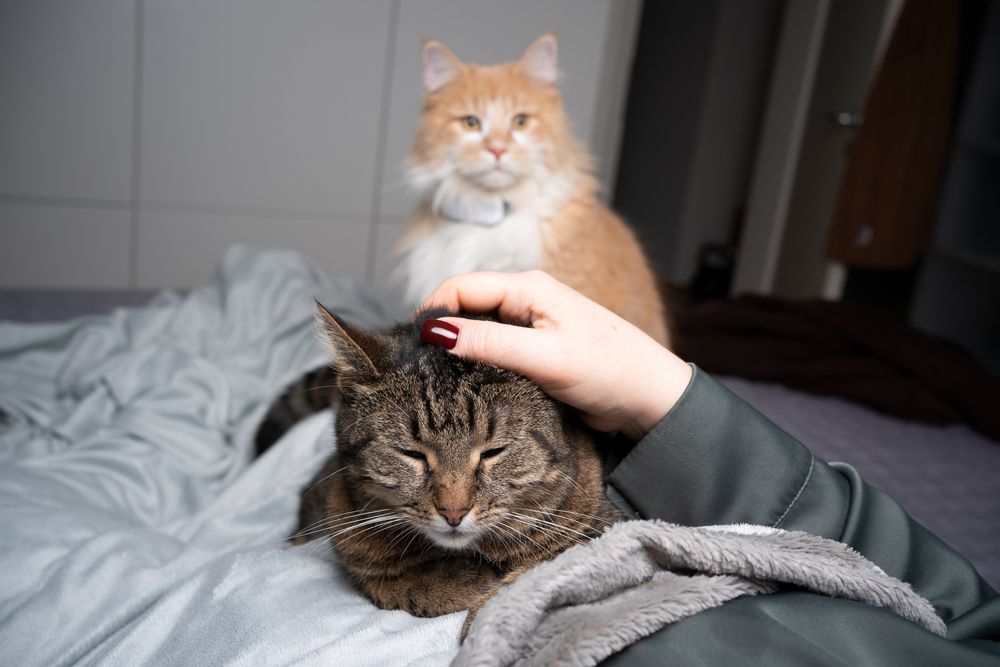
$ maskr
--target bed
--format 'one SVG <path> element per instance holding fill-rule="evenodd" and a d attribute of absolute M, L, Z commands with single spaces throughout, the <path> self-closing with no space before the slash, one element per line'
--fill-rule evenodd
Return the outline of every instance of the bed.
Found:
<path fill-rule="evenodd" d="M 295 523 L 299 489 L 313 474 L 333 445 L 328 411 L 299 424 L 259 460 L 251 460 L 251 441 L 257 422 L 277 389 L 324 360 L 312 337 L 312 299 L 364 326 L 384 326 L 404 314 L 376 291 L 348 280 L 329 279 L 299 253 L 237 246 L 226 255 L 212 284 L 187 292 L 0 292 L 0 511 L 0 653 L 22 665 L 125 663 L 281 663 L 445 665 L 454 657 L 463 613 L 426 620 L 374 608 L 329 564 L 326 546 L 288 547 L 284 541 Z M 731 388 L 826 459 L 852 462 L 870 482 L 896 496 L 910 513 L 971 560 L 994 587 L 1000 585 L 1000 445 L 965 426 L 934 427 L 889 417 L 843 399 L 811 395 L 778 385 L 725 376 Z"/>

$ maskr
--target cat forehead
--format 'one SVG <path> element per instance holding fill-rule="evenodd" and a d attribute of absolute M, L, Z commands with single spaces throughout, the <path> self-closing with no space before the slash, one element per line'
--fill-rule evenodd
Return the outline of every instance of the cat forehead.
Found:
<path fill-rule="evenodd" d="M 520 403 L 526 401 L 552 402 L 536 385 L 520 375 L 498 367 L 462 358 L 437 345 L 423 343 L 420 339 L 421 326 L 425 320 L 451 315 L 448 311 L 438 309 L 420 312 L 413 321 L 398 325 L 385 334 L 388 354 L 384 358 L 379 379 L 372 398 L 388 401 L 403 401 L 397 407 L 412 406 L 422 396 L 429 395 L 446 405 L 448 398 L 467 395 L 478 399 L 479 403 Z M 463 316 L 479 319 L 493 319 L 488 316 L 467 314 Z"/>
<path fill-rule="evenodd" d="M 535 415 L 555 403 L 531 382 L 511 372 L 458 358 L 438 348 L 420 350 L 386 372 L 380 382 L 382 391 L 376 391 L 370 398 L 380 403 L 383 409 L 398 415 L 434 412 L 438 417 L 451 412 L 463 414 L 463 422 L 479 421 L 471 413 L 480 411 L 496 414 L 513 411 L 524 416 Z M 442 419 L 440 423 L 453 424 L 451 419 Z"/>
<path fill-rule="evenodd" d="M 531 103 L 538 104 L 559 102 L 559 91 L 553 86 L 543 86 L 523 73 L 512 63 L 490 66 L 470 65 L 457 75 L 453 81 L 439 89 L 427 94 L 427 101 L 432 106 L 462 104 L 474 104 L 481 105 L 491 102 L 515 106 Z"/>
<path fill-rule="evenodd" d="M 406 392 L 423 394 L 429 392 L 439 398 L 466 393 L 484 400 L 490 400 L 512 392 L 518 393 L 515 387 L 528 382 L 513 374 L 462 359 L 438 349 L 425 349 L 408 358 L 387 373 L 386 379 Z"/>

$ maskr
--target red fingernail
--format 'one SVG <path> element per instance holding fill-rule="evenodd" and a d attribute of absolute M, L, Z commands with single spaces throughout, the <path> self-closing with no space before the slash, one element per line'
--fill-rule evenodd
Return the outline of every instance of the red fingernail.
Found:
<path fill-rule="evenodd" d="M 459 329 L 452 324 L 441 320 L 433 319 L 428 319 L 422 323 L 420 339 L 424 343 L 436 344 L 450 350 L 455 347 L 458 339 Z"/>

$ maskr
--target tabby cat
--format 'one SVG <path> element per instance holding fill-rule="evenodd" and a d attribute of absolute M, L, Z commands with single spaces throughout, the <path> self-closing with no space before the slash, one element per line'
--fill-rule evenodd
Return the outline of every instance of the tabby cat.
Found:
<path fill-rule="evenodd" d="M 532 566 L 595 536 L 621 516 L 604 495 L 600 435 L 584 426 L 570 409 L 552 399 L 521 376 L 492 366 L 459 358 L 438 346 L 420 343 L 420 326 L 436 314 L 428 311 L 384 334 L 358 330 L 318 306 L 318 328 L 332 356 L 332 366 L 307 375 L 275 403 L 257 432 L 258 453 L 265 449 L 298 418 L 336 403 L 336 452 L 302 493 L 298 532 L 291 538 L 298 543 L 321 538 L 333 544 L 339 562 L 364 594 L 382 609 L 401 609 L 417 616 L 433 616 L 469 609 L 474 612 L 502 586 Z"/>
<path fill-rule="evenodd" d="M 479 270 L 515 271 L 541 269 L 630 321 L 663 344 L 668 344 L 668 327 L 654 277 L 634 234 L 623 221 L 599 202 L 589 154 L 572 135 L 557 86 L 557 41 L 551 33 L 536 40 L 516 62 L 487 67 L 463 63 L 440 42 L 428 41 L 423 44 L 424 105 L 408 163 L 409 180 L 421 196 L 421 203 L 397 249 L 398 261 L 391 280 L 401 288 L 408 303 L 416 307 L 448 275 Z"/>

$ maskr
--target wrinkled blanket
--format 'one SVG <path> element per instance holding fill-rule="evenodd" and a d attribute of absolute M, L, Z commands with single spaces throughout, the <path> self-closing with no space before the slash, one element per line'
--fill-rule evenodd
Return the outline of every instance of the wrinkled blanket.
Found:
<path fill-rule="evenodd" d="M 263 409 L 286 382 L 323 362 L 324 353 L 313 337 L 314 297 L 360 325 L 382 326 L 396 319 L 374 294 L 345 281 L 331 281 L 297 253 L 237 248 L 227 254 L 214 283 L 183 297 L 164 292 L 149 306 L 55 324 L 0 323 L 0 408 L 8 414 L 0 434 L 0 662 L 11 665 L 122 664 L 218 664 L 445 665 L 454 656 L 464 613 L 426 620 L 375 608 L 341 575 L 324 550 L 310 545 L 289 548 L 283 540 L 295 528 L 299 491 L 329 454 L 332 438 L 329 411 L 302 423 L 258 461 L 250 461 L 252 437 Z"/>
<path fill-rule="evenodd" d="M 915 593 L 909 585 L 891 577 L 845 545 L 808 534 L 755 526 L 685 527 L 656 520 L 624 522 L 611 527 L 597 540 L 571 549 L 526 573 L 500 592 L 479 612 L 455 661 L 453 667 L 488 667 L 511 665 L 545 665 L 549 667 L 577 667 L 592 665 L 668 624 L 742 596 L 775 592 L 781 584 L 883 607 L 944 637 L 946 628 L 929 602 Z"/>

